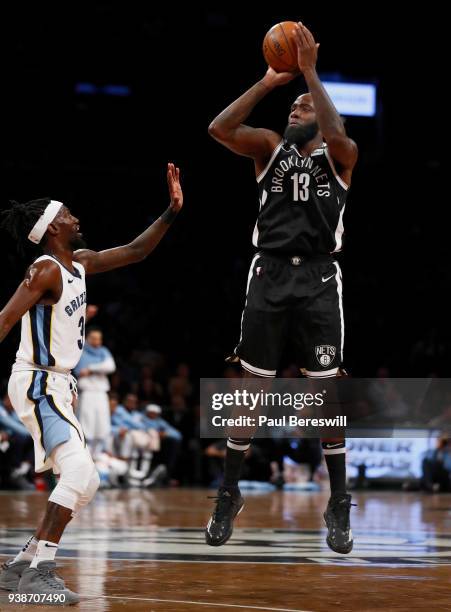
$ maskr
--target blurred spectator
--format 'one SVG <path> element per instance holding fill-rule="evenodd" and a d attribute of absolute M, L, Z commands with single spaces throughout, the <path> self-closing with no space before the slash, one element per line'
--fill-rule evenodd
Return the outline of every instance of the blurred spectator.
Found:
<path fill-rule="evenodd" d="M 103 344 L 103 335 L 101 330 L 97 328 L 90 328 L 87 333 L 86 340 L 80 360 L 74 371 L 78 379 L 78 387 L 80 394 L 78 409 L 79 413 L 79 418 L 94 460 L 102 452 L 109 438 L 111 429 L 111 422 L 108 395 L 110 384 L 107 375 L 113 373 L 116 368 L 115 362 L 110 352 Z"/>
<path fill-rule="evenodd" d="M 181 395 L 177 395 L 171 396 L 169 408 L 167 414 L 167 421 L 182 434 L 183 439 L 189 439 L 194 433 L 194 423 L 195 421 L 193 413 L 189 409 L 185 398 Z"/>
<path fill-rule="evenodd" d="M 108 394 L 110 414 L 111 423 L 110 428 L 110 438 L 107 446 L 107 450 L 119 458 L 121 458 L 121 441 L 128 430 L 127 427 L 119 425 L 116 417 L 114 416 L 119 404 L 119 395 L 114 391 L 110 391 Z"/>
<path fill-rule="evenodd" d="M 15 434 L 23 436 L 27 438 L 31 438 L 30 434 L 17 415 L 7 394 L 5 394 L 0 403 L 0 427 L 5 430 L 10 434 Z"/>
<path fill-rule="evenodd" d="M 321 445 L 319 439 L 313 438 L 289 438 L 285 439 L 275 439 L 272 441 L 273 447 L 271 454 L 271 470 L 272 468 L 271 482 L 280 488 L 287 479 L 285 472 L 287 465 L 295 465 L 299 466 L 305 464 L 308 466 L 308 472 L 307 479 L 310 483 L 314 481 L 315 474 L 322 461 L 322 454 Z"/>
<path fill-rule="evenodd" d="M 86 306 L 86 322 L 90 321 L 90 320 L 96 316 L 100 308 L 96 305 L 90 304 Z"/>
<path fill-rule="evenodd" d="M 158 431 L 160 435 L 160 438 L 170 438 L 179 441 L 183 440 L 180 432 L 169 424 L 166 420 L 161 417 L 162 411 L 161 406 L 154 404 L 148 404 L 145 409 L 145 417 L 144 421 L 147 426 Z"/>
<path fill-rule="evenodd" d="M 166 420 L 161 417 L 162 410 L 161 407 L 155 404 L 149 404 L 145 410 L 145 423 L 147 427 L 155 430 L 159 433 L 161 446 L 159 452 L 154 453 L 152 465 L 154 467 L 158 465 L 164 465 L 167 473 L 167 478 L 171 481 L 171 484 L 177 484 L 174 480 L 174 470 L 181 448 L 182 436 L 180 432 L 169 424 Z"/>
<path fill-rule="evenodd" d="M 213 488 L 217 488 L 221 485 L 223 480 L 224 462 L 226 454 L 226 440 L 218 440 L 206 447 L 204 451 L 206 458 L 206 466 L 208 485 Z"/>
<path fill-rule="evenodd" d="M 442 436 L 438 441 L 436 449 L 426 452 L 422 463 L 423 473 L 421 483 L 423 488 L 430 492 L 447 492 L 451 491 L 451 439 L 447 436 Z"/>
<path fill-rule="evenodd" d="M 175 395 L 170 398 L 170 403 L 166 416 L 167 421 L 182 434 L 182 453 L 176 469 L 177 479 L 185 483 L 190 483 L 193 479 L 199 479 L 201 472 L 198 463 L 198 457 L 202 455 L 199 443 L 199 420 L 198 409 L 189 409 L 186 399 L 181 395 Z"/>
<path fill-rule="evenodd" d="M 100 488 L 122 487 L 128 485 L 128 475 L 129 467 L 127 462 L 116 457 L 107 452 L 101 452 L 96 459 L 95 464 L 100 476 Z"/>
<path fill-rule="evenodd" d="M 29 433 L 18 417 L 13 408 L 8 395 L 6 393 L 0 405 L 0 484 L 2 488 L 10 488 L 24 490 L 35 490 L 32 480 L 34 473 L 33 467 L 34 461 L 34 448 L 33 441 Z"/>
<path fill-rule="evenodd" d="M 160 450 L 160 436 L 155 429 L 149 428 L 146 417 L 143 413 L 138 411 L 138 396 L 133 393 L 129 393 L 124 397 L 123 405 L 119 404 L 115 405 L 114 400 L 110 403 L 112 429 L 115 435 L 120 457 L 128 461 L 130 465 L 129 474 L 131 483 L 140 486 L 150 486 L 156 483 L 155 474 L 150 474 L 153 453 Z M 163 471 L 159 470 L 158 475 Z"/>

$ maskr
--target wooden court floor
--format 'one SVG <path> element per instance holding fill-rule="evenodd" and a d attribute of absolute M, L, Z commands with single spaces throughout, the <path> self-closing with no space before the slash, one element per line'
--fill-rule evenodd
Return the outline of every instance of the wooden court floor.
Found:
<path fill-rule="evenodd" d="M 212 548 L 204 544 L 202 529 L 208 520 L 213 501 L 207 498 L 208 490 L 100 491 L 94 502 L 72 521 L 63 537 L 57 557 L 60 570 L 68 585 L 82 596 L 82 602 L 73 608 L 85 611 L 187 612 L 202 611 L 258 611 L 287 612 L 335 610 L 341 611 L 451 611 L 451 495 L 368 491 L 354 494 L 353 501 L 359 505 L 352 509 L 352 525 L 355 542 L 354 551 L 346 557 L 333 553 L 326 547 L 322 515 L 327 499 L 327 493 L 305 492 L 245 493 L 246 505 L 237 521 L 233 538 L 224 547 Z M 42 513 L 46 498 L 45 493 L 14 493 L 0 494 L 0 561 L 10 557 L 25 540 Z M 53 609 L 49 606 L 11 605 L 2 591 L 0 610 Z"/>

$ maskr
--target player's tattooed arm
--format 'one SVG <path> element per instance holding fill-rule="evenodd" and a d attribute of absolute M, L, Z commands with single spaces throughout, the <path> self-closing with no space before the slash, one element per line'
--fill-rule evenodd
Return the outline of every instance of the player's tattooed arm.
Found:
<path fill-rule="evenodd" d="M 348 182 L 353 168 L 357 160 L 358 152 L 356 143 L 347 136 L 343 121 L 315 71 L 319 45 L 315 40 L 311 32 L 300 22 L 295 32 L 295 39 L 298 51 L 298 61 L 299 69 L 303 74 L 312 97 L 320 130 L 327 143 L 329 151 L 333 159 L 338 162 L 345 173 L 344 179 Z"/>
<path fill-rule="evenodd" d="M 87 274 L 93 274 L 108 271 L 142 261 L 154 250 L 165 234 L 173 221 L 183 206 L 183 194 L 180 182 L 180 170 L 169 162 L 167 170 L 167 179 L 170 201 L 168 209 L 151 225 L 141 234 L 128 244 L 98 252 L 86 249 L 77 250 L 74 254 L 74 260 L 82 264 Z"/>
<path fill-rule="evenodd" d="M 62 286 L 61 274 L 59 267 L 56 263 L 49 260 L 42 261 L 33 263 L 28 269 L 24 279 L 14 294 L 5 306 L 0 313 L 0 342 L 3 340 L 12 328 L 31 307 L 38 303 L 52 304 L 57 302 L 61 294 Z"/>

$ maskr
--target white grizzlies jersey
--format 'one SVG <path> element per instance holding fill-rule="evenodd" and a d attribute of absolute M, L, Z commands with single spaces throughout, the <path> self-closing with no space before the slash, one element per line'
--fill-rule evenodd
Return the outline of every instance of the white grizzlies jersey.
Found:
<path fill-rule="evenodd" d="M 73 262 L 74 274 L 53 257 L 45 254 L 34 261 L 49 259 L 57 263 L 61 271 L 62 285 L 62 292 L 59 301 L 53 305 L 46 305 L 36 304 L 22 317 L 21 326 L 21 340 L 13 370 L 48 368 L 68 372 L 76 366 L 80 359 L 84 343 L 85 327 L 86 294 L 85 271 L 81 264 Z"/>

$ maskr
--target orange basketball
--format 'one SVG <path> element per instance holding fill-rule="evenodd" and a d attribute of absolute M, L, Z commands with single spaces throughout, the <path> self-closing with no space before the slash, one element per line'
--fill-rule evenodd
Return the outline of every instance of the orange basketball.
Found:
<path fill-rule="evenodd" d="M 266 61 L 276 72 L 293 72 L 298 70 L 297 53 L 297 49 L 294 37 L 294 30 L 297 22 L 289 21 L 285 21 L 275 25 L 266 33 L 263 43 L 263 54 Z"/>

